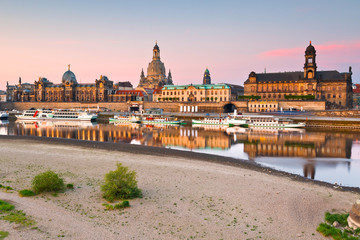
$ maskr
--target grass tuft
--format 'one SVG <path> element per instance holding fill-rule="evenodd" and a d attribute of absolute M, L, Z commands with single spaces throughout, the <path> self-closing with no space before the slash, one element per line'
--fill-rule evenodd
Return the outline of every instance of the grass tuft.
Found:
<path fill-rule="evenodd" d="M 0 200 L 0 213 L 8 212 L 13 210 L 14 208 L 15 210 L 15 206 L 6 202 L 2 200 Z"/>
<path fill-rule="evenodd" d="M 328 223 L 332 224 L 336 221 L 341 225 L 344 227 L 348 225 L 347 220 L 347 219 L 349 215 L 350 214 L 332 214 L 328 212 L 326 212 L 325 215 L 325 221 L 330 222 Z"/>
<path fill-rule="evenodd" d="M 318 226 L 317 231 L 324 235 L 326 237 L 331 237 L 335 240 L 360 240 L 359 236 L 360 230 L 358 232 L 358 229 L 354 231 L 351 230 L 346 228 L 348 224 L 347 222 L 347 218 L 350 214 L 330 214 L 328 211 L 325 215 L 325 219 L 327 223 L 322 223 Z M 335 227 L 332 224 L 336 221 L 342 226 L 340 229 Z"/>
<path fill-rule="evenodd" d="M 72 184 L 68 184 L 65 186 L 69 189 L 74 189 L 74 185 Z"/>
<path fill-rule="evenodd" d="M 22 197 L 28 197 L 36 195 L 34 194 L 36 193 L 32 191 L 27 189 L 26 189 L 19 191 L 19 195 Z"/>
<path fill-rule="evenodd" d="M 2 240 L 6 238 L 9 234 L 8 232 L 4 231 L 0 231 L 0 240 Z"/>
<path fill-rule="evenodd" d="M 31 219 L 28 218 L 24 212 L 20 210 L 21 211 L 14 211 L 7 215 L 0 218 L 1 219 L 8 221 L 11 223 L 15 223 L 19 224 L 23 226 L 29 226 L 35 224 L 35 221 Z"/>

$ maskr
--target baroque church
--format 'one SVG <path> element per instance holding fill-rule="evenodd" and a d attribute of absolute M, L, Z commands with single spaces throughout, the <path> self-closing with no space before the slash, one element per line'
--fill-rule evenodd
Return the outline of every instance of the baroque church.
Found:
<path fill-rule="evenodd" d="M 302 100 L 308 99 L 313 100 L 326 101 L 326 109 L 352 108 L 353 99 L 352 98 L 352 74 L 351 67 L 349 67 L 349 71 L 341 73 L 335 70 L 327 71 L 317 71 L 316 52 L 315 47 L 311 44 L 311 40 L 309 45 L 305 51 L 305 58 L 304 71 L 273 73 L 259 73 L 251 72 L 244 84 L 244 96 L 254 96 L 261 99 L 261 101 Z"/>
<path fill-rule="evenodd" d="M 153 56 L 152 60 L 149 64 L 147 70 L 147 76 L 145 77 L 143 69 L 141 72 L 139 84 L 137 88 L 142 88 L 146 89 L 147 88 L 156 89 L 165 85 L 173 85 L 173 84 L 171 72 L 170 69 L 167 77 L 164 63 L 160 61 L 160 51 L 157 41 L 153 49 Z"/>

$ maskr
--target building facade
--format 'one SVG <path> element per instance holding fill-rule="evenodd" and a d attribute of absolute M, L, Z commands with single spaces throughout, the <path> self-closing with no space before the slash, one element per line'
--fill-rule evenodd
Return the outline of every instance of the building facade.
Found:
<path fill-rule="evenodd" d="M 304 71 L 294 72 L 272 73 L 259 73 L 251 72 L 244 84 L 245 92 L 245 96 L 253 96 L 262 100 L 271 101 L 292 100 L 321 100 L 326 101 L 326 108 L 331 109 L 352 108 L 353 104 L 352 93 L 352 72 L 350 66 L 348 72 L 340 73 L 336 70 L 330 71 L 317 71 L 316 52 L 310 41 L 310 45 L 306 48 L 305 57 Z"/>
<path fill-rule="evenodd" d="M 213 102 L 232 101 L 236 101 L 239 95 L 243 95 L 245 89 L 241 86 L 221 83 L 222 84 L 211 84 L 210 72 L 207 68 L 204 73 L 203 79 L 203 83 L 209 83 L 207 84 L 199 84 L 177 85 L 165 85 L 164 87 L 155 89 L 153 92 L 153 101 L 158 102 Z"/>
<path fill-rule="evenodd" d="M 141 72 L 138 88 L 149 88 L 153 89 L 164 86 L 165 85 L 173 85 L 173 84 L 171 72 L 170 69 L 167 77 L 164 63 L 160 61 L 160 51 L 159 47 L 156 42 L 156 44 L 153 49 L 153 58 L 151 62 L 149 64 L 147 70 L 147 74 L 146 78 L 143 69 Z"/>
<path fill-rule="evenodd" d="M 46 102 L 107 102 L 111 93 L 112 93 L 114 88 L 113 83 L 105 76 L 101 75 L 100 78 L 95 80 L 95 83 L 83 84 L 78 83 L 74 73 L 70 69 L 70 64 L 68 70 L 63 74 L 61 84 L 54 84 L 44 77 L 40 77 L 34 84 L 21 83 L 21 77 L 19 80 L 19 84 L 14 86 L 7 85 L 8 101 L 23 102 L 27 101 Z"/>

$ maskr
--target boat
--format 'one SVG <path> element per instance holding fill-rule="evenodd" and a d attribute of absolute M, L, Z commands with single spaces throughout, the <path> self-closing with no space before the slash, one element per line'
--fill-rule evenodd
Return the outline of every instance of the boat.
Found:
<path fill-rule="evenodd" d="M 60 121 L 93 121 L 97 119 L 97 114 L 86 112 L 86 111 L 70 109 L 49 110 L 39 109 L 31 109 L 29 110 L 25 110 L 22 114 L 16 115 L 16 116 L 18 120 L 29 121 L 41 120 Z"/>
<path fill-rule="evenodd" d="M 184 124 L 186 123 L 182 120 L 178 120 L 177 118 L 171 116 L 153 115 L 143 115 L 141 122 L 143 124 L 151 124 L 149 125 L 156 124 L 160 124 L 175 125 Z"/>
<path fill-rule="evenodd" d="M 202 120 L 200 120 L 192 119 L 192 123 L 193 125 L 197 124 L 206 125 L 215 125 L 232 126 L 236 126 L 247 127 L 247 121 L 240 116 L 236 116 L 220 117 L 207 117 Z"/>
<path fill-rule="evenodd" d="M 2 111 L 0 113 L 0 119 L 7 119 L 9 116 L 10 115 L 6 112 Z"/>
<path fill-rule="evenodd" d="M 268 115 L 246 115 L 248 116 L 242 115 L 243 119 L 246 119 L 250 128 L 303 128 L 307 125 L 303 122 L 295 123 L 292 119 L 286 118 L 276 117 Z"/>
<path fill-rule="evenodd" d="M 114 118 L 109 118 L 109 122 L 112 123 L 110 122 L 123 123 L 141 123 L 141 118 L 138 116 L 130 115 L 132 116 L 116 115 L 115 114 Z"/>

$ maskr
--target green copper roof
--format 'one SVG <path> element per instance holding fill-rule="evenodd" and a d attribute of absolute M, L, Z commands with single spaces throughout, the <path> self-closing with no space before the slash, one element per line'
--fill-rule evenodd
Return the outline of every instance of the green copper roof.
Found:
<path fill-rule="evenodd" d="M 161 89 L 163 90 L 167 89 L 168 90 L 180 90 L 187 89 L 192 86 L 193 87 L 197 89 L 229 89 L 230 87 L 226 84 L 195 84 L 193 85 L 190 84 L 186 85 L 166 85 Z"/>

